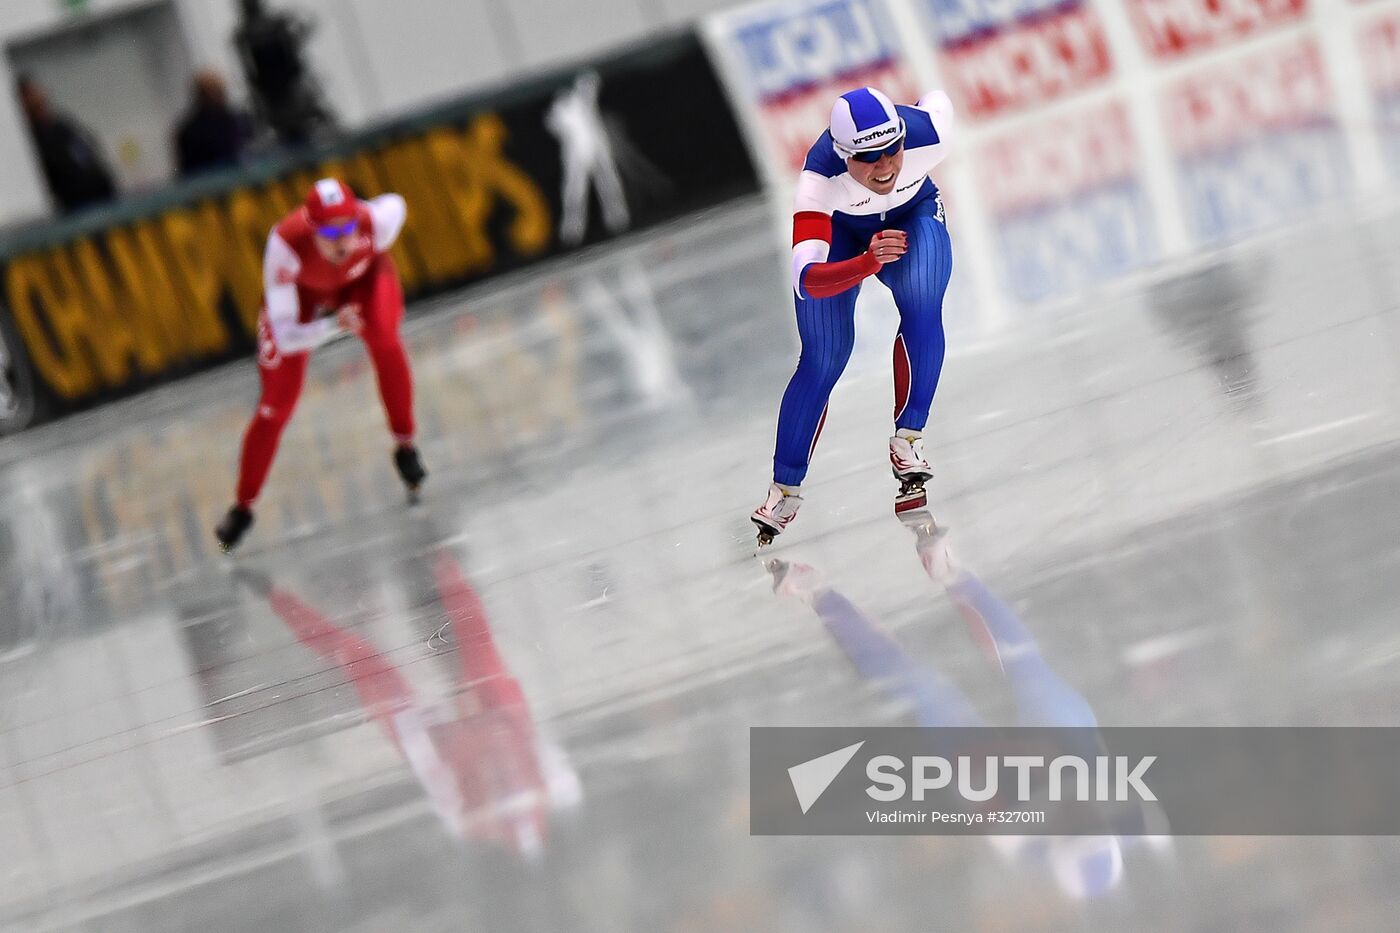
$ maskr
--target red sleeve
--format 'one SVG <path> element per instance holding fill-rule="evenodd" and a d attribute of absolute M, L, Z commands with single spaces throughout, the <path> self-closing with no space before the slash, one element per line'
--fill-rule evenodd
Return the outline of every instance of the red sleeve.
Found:
<path fill-rule="evenodd" d="M 794 214 L 793 223 L 793 245 L 808 240 L 819 240 L 830 244 L 831 240 L 832 222 L 831 215 L 816 211 L 802 211 Z"/>
<path fill-rule="evenodd" d="M 865 278 L 879 270 L 880 265 L 869 252 L 854 258 L 839 262 L 812 263 L 803 270 L 800 284 L 801 290 L 807 297 L 816 298 L 830 297 L 845 291 L 858 284 Z M 832 215 L 817 211 L 801 211 L 794 214 L 793 225 L 793 245 L 812 240 L 817 240 L 830 244 L 832 235 Z"/>
<path fill-rule="evenodd" d="M 813 263 L 803 270 L 801 283 L 802 291 L 814 298 L 825 298 L 839 294 L 857 285 L 867 277 L 879 271 L 881 263 L 868 251 L 853 258 L 837 262 Z"/>

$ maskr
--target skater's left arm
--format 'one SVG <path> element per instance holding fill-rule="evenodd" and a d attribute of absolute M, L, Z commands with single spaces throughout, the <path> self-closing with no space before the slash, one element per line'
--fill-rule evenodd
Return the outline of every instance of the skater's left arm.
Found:
<path fill-rule="evenodd" d="M 394 193 L 387 193 L 371 199 L 366 202 L 371 215 L 374 237 L 374 250 L 383 253 L 391 249 L 401 231 L 406 220 L 407 208 L 403 197 Z"/>
<path fill-rule="evenodd" d="M 938 143 L 945 145 L 952 140 L 955 127 L 955 116 L 953 104 L 946 92 L 940 89 L 928 92 L 914 106 L 928 113 L 938 136 Z"/>
<path fill-rule="evenodd" d="M 924 95 L 913 107 L 906 109 L 906 165 L 927 174 L 947 156 L 955 136 L 955 122 L 953 105 L 947 94 L 941 90 L 933 90 Z"/>

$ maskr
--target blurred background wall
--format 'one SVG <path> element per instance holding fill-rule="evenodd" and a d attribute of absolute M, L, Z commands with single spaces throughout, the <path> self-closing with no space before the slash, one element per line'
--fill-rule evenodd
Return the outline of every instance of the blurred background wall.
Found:
<path fill-rule="evenodd" d="M 607 182 L 598 139 L 630 182 L 629 205 L 642 226 L 752 192 L 755 169 L 773 218 L 775 257 L 787 251 L 792 184 L 836 94 L 862 83 L 880 86 L 901 102 L 946 87 L 959 111 L 954 154 L 933 173 L 947 204 L 959 267 L 948 294 L 944 322 L 962 343 L 992 343 L 1051 304 L 1080 302 L 1129 279 L 1153 279 L 1224 248 L 1349 211 L 1375 215 L 1400 209 L 1400 0 L 503 0 L 6 0 L 0 68 L 32 81 L 0 97 L 0 311 L 0 336 L 29 352 L 0 353 L 0 385 L 22 382 L 4 359 L 28 357 L 65 406 L 133 385 L 127 360 L 92 366 L 92 336 L 129 327 L 147 351 L 142 378 L 174 378 L 174 367 L 223 358 L 251 344 L 183 344 L 170 290 L 149 285 L 172 269 L 187 280 L 182 308 L 199 307 L 246 339 L 258 309 L 257 261 L 268 226 L 293 203 L 315 172 L 344 172 L 362 191 L 401 190 L 415 204 L 419 297 L 579 246 L 571 218 L 586 217 L 590 172 Z M 315 80 L 282 81 L 284 107 L 269 105 L 268 68 L 250 67 L 255 21 L 264 40 L 274 19 Z M 143 239 L 144 275 L 127 275 L 121 262 L 132 236 Z M 537 236 L 508 235 L 508 219 L 524 198 Z M 226 143 L 192 172 L 185 140 Z M 630 228 L 604 216 L 590 243 Z M 591 72 L 605 71 L 601 103 L 590 96 Z M 484 247 L 469 257 L 461 246 L 470 231 Z M 175 176 L 213 175 L 163 190 Z"/>
<path fill-rule="evenodd" d="M 425 104 L 500 84 L 677 27 L 731 3 L 727 0 L 590 0 L 586 3 L 551 0 L 269 0 L 269 8 L 307 18 L 314 26 L 308 47 L 311 63 L 339 120 L 349 129 Z M 225 77 L 236 102 L 246 98 L 239 61 L 231 39 L 239 20 L 239 0 L 5 0 L 0 36 L 5 53 L 0 63 L 9 90 L 20 73 L 28 72 L 47 88 L 55 105 L 92 130 L 126 193 L 157 187 L 174 175 L 169 128 L 188 104 L 194 71 L 210 67 Z M 22 112 L 12 92 L 0 96 L 0 226 L 47 215 L 50 209 Z"/>

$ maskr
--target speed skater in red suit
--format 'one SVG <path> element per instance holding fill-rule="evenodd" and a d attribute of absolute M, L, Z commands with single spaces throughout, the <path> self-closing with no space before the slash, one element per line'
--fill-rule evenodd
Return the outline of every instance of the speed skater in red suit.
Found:
<path fill-rule="evenodd" d="M 360 337 L 369 352 L 394 444 L 393 462 L 413 498 L 427 475 L 414 442 L 413 385 L 408 358 L 399 332 L 405 309 L 401 282 L 389 252 L 402 229 L 407 213 L 403 197 L 392 193 L 361 201 L 344 182 L 328 178 L 315 182 L 302 205 L 283 218 L 270 233 L 264 256 L 264 300 L 258 326 L 258 363 L 262 392 L 243 442 L 234 503 L 215 531 L 222 550 L 232 551 L 253 524 L 253 507 L 266 481 L 284 429 L 292 415 L 301 392 L 312 350 L 336 335 L 348 331 Z"/>

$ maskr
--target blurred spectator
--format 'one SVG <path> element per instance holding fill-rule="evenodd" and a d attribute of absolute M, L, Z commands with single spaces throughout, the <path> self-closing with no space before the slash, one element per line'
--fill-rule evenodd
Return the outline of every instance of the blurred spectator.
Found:
<path fill-rule="evenodd" d="M 56 112 L 51 108 L 46 91 L 31 77 L 26 75 L 18 80 L 18 91 L 34 140 L 48 186 L 61 211 L 70 213 L 91 205 L 113 200 L 117 194 L 113 178 L 101 155 L 91 133 L 70 117 Z"/>
<path fill-rule="evenodd" d="M 219 74 L 211 70 L 203 70 L 195 76 L 193 105 L 179 125 L 176 134 L 177 163 L 180 176 L 189 176 L 205 171 L 232 166 L 238 162 L 251 134 L 249 117 L 229 106 L 225 83 Z"/>
<path fill-rule="evenodd" d="M 258 113 L 284 145 L 299 146 L 313 141 L 318 134 L 334 130 L 334 119 L 325 105 L 314 76 L 306 64 L 305 47 L 313 29 L 308 22 L 285 12 L 270 12 L 263 0 L 242 0 L 242 20 L 233 36 Z"/>

